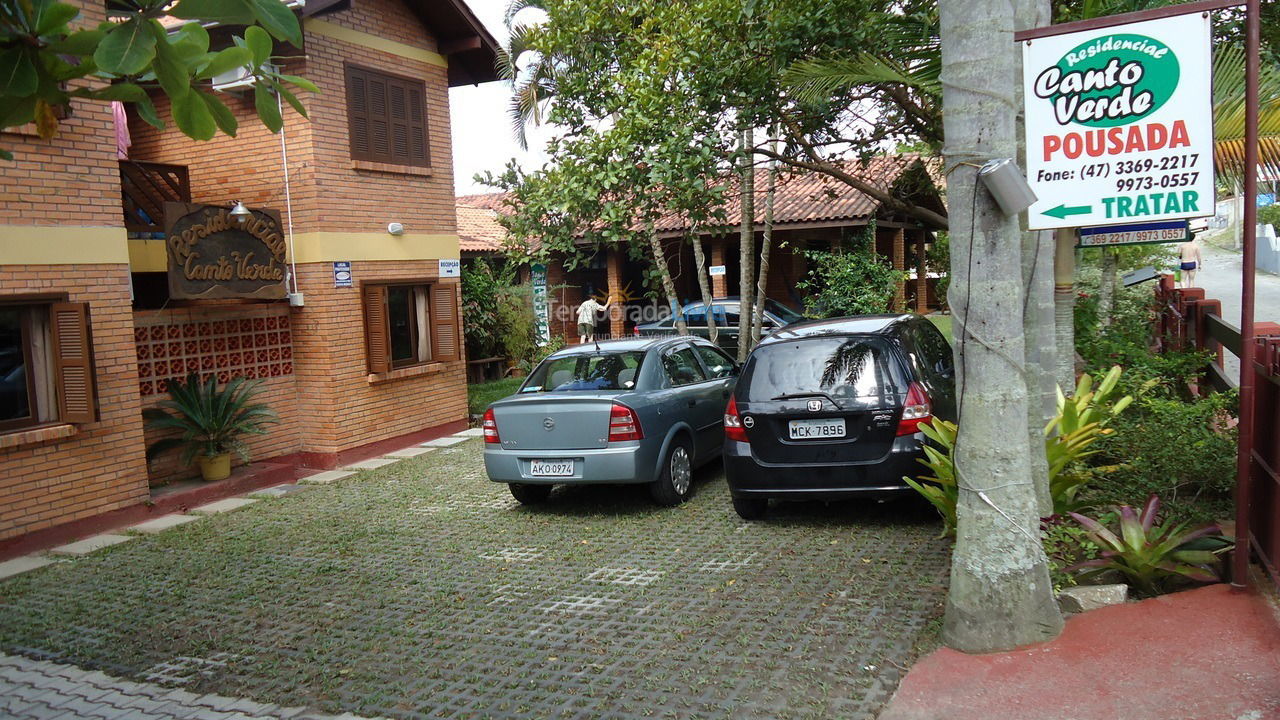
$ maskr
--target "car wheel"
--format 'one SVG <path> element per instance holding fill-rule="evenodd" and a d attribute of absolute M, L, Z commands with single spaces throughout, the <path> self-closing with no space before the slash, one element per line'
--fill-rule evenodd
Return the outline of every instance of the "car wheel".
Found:
<path fill-rule="evenodd" d="M 659 477 L 651 486 L 651 494 L 655 502 L 661 505 L 668 506 L 678 505 L 688 499 L 691 490 L 693 467 L 692 454 L 688 441 L 683 439 L 675 439 L 672 443 L 665 459 Z"/>
<path fill-rule="evenodd" d="M 509 488 L 513 497 L 522 504 L 527 505 L 532 505 L 542 503 L 548 498 L 553 486 L 541 484 L 526 484 L 510 483 Z"/>
<path fill-rule="evenodd" d="M 735 510 L 740 517 L 745 520 L 755 520 L 763 518 L 767 511 L 768 507 L 768 500 L 760 498 L 733 498 L 732 502 Z"/>

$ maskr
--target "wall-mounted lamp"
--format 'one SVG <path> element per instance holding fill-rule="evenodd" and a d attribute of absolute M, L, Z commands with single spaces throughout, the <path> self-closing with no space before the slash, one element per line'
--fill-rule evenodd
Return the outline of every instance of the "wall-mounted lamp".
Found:
<path fill-rule="evenodd" d="M 404 234 L 405 230 L 403 224 L 396 222 L 391 222 L 387 227 L 387 232 L 394 236 L 399 236 Z"/>
<path fill-rule="evenodd" d="M 996 201 L 1006 216 L 1014 216 L 1025 210 L 1037 201 L 1037 197 L 1027 182 L 1024 175 L 1013 159 L 1008 158 L 990 160 L 979 169 L 978 174 L 979 180 Z"/>
<path fill-rule="evenodd" d="M 230 217 L 239 223 L 243 224 L 252 214 L 251 212 L 241 201 L 237 200 L 234 204 L 230 212 Z"/>

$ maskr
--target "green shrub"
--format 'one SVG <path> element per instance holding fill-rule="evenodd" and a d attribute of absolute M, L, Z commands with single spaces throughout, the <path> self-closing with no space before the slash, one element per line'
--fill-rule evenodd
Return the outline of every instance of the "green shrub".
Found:
<path fill-rule="evenodd" d="M 170 449 L 182 448 L 181 462 L 187 466 L 197 457 L 213 457 L 234 451 L 246 463 L 249 458 L 248 445 L 240 438 L 245 435 L 261 435 L 267 432 L 266 426 L 280 421 L 279 416 L 265 404 L 253 401 L 260 391 L 260 381 L 236 376 L 219 389 L 216 375 L 210 375 L 203 383 L 197 373 L 190 373 L 184 381 L 172 380 L 168 383 L 169 398 L 160 402 L 157 407 L 145 409 L 142 414 L 148 428 L 176 433 L 153 442 L 145 451 L 148 460 Z"/>
<path fill-rule="evenodd" d="M 1112 423 L 1113 432 L 1100 441 L 1097 459 L 1099 464 L 1113 467 L 1113 471 L 1097 479 L 1088 490 L 1087 497 L 1092 503 L 1113 504 L 1133 504 L 1154 493 L 1166 499 L 1169 515 L 1180 520 L 1210 521 L 1228 514 L 1236 475 L 1236 430 L 1227 426 L 1228 419 L 1236 414 L 1238 401 L 1235 390 L 1189 401 L 1149 395 L 1139 398 L 1131 412 Z"/>
<path fill-rule="evenodd" d="M 833 252 L 812 250 L 803 252 L 809 263 L 809 270 L 805 278 L 796 283 L 797 288 L 806 293 L 805 314 L 814 318 L 827 318 L 885 313 L 889 312 L 899 285 L 906 277 L 906 273 L 894 269 L 887 259 L 877 254 L 874 248 L 874 226 L 871 226 L 852 241 L 851 247 Z"/>
<path fill-rule="evenodd" d="M 1042 540 L 1046 556 L 1049 562 L 1050 575 L 1055 592 L 1077 584 L 1076 575 L 1068 570 L 1072 566 L 1098 558 L 1101 552 L 1099 546 L 1091 540 L 1086 530 L 1067 516 L 1063 515 L 1056 515 L 1041 521 Z"/>

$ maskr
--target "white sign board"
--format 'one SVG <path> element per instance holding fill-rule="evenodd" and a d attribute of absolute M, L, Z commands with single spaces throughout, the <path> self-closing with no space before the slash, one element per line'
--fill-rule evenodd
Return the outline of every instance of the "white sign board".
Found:
<path fill-rule="evenodd" d="M 443 278 L 450 277 L 460 277 L 460 271 L 461 267 L 459 259 L 439 259 L 439 277 Z"/>
<path fill-rule="evenodd" d="M 726 265 L 713 265 L 709 267 L 709 275 L 713 277 L 726 275 Z"/>
<path fill-rule="evenodd" d="M 1214 215 L 1213 134 L 1211 107 L 1211 23 L 1206 14 L 1198 13 L 1023 41 L 1025 119 L 1028 179 L 1039 200 L 1027 210 L 1029 229 L 1113 225 Z"/>

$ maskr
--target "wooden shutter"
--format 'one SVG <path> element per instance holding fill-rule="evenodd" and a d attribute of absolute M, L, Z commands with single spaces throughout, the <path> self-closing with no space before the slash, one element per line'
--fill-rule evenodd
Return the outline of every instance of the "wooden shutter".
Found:
<path fill-rule="evenodd" d="M 53 303 L 50 307 L 50 319 L 55 383 L 57 387 L 60 421 L 67 423 L 87 423 L 96 421 L 96 406 L 87 303 Z"/>
<path fill-rule="evenodd" d="M 431 286 L 431 298 L 430 305 L 433 360 L 446 362 L 460 360 L 460 325 L 458 320 L 457 291 L 457 283 L 437 284 Z"/>
<path fill-rule="evenodd" d="M 367 285 L 362 288 L 363 296 L 368 368 L 370 373 L 384 373 L 390 371 L 390 358 L 389 327 L 386 306 L 386 287 L 378 285 Z"/>
<path fill-rule="evenodd" d="M 424 86 L 421 82 L 396 77 L 363 68 L 348 66 L 346 70 L 348 117 L 351 143 L 351 157 L 358 160 L 425 167 L 429 165 Z"/>

